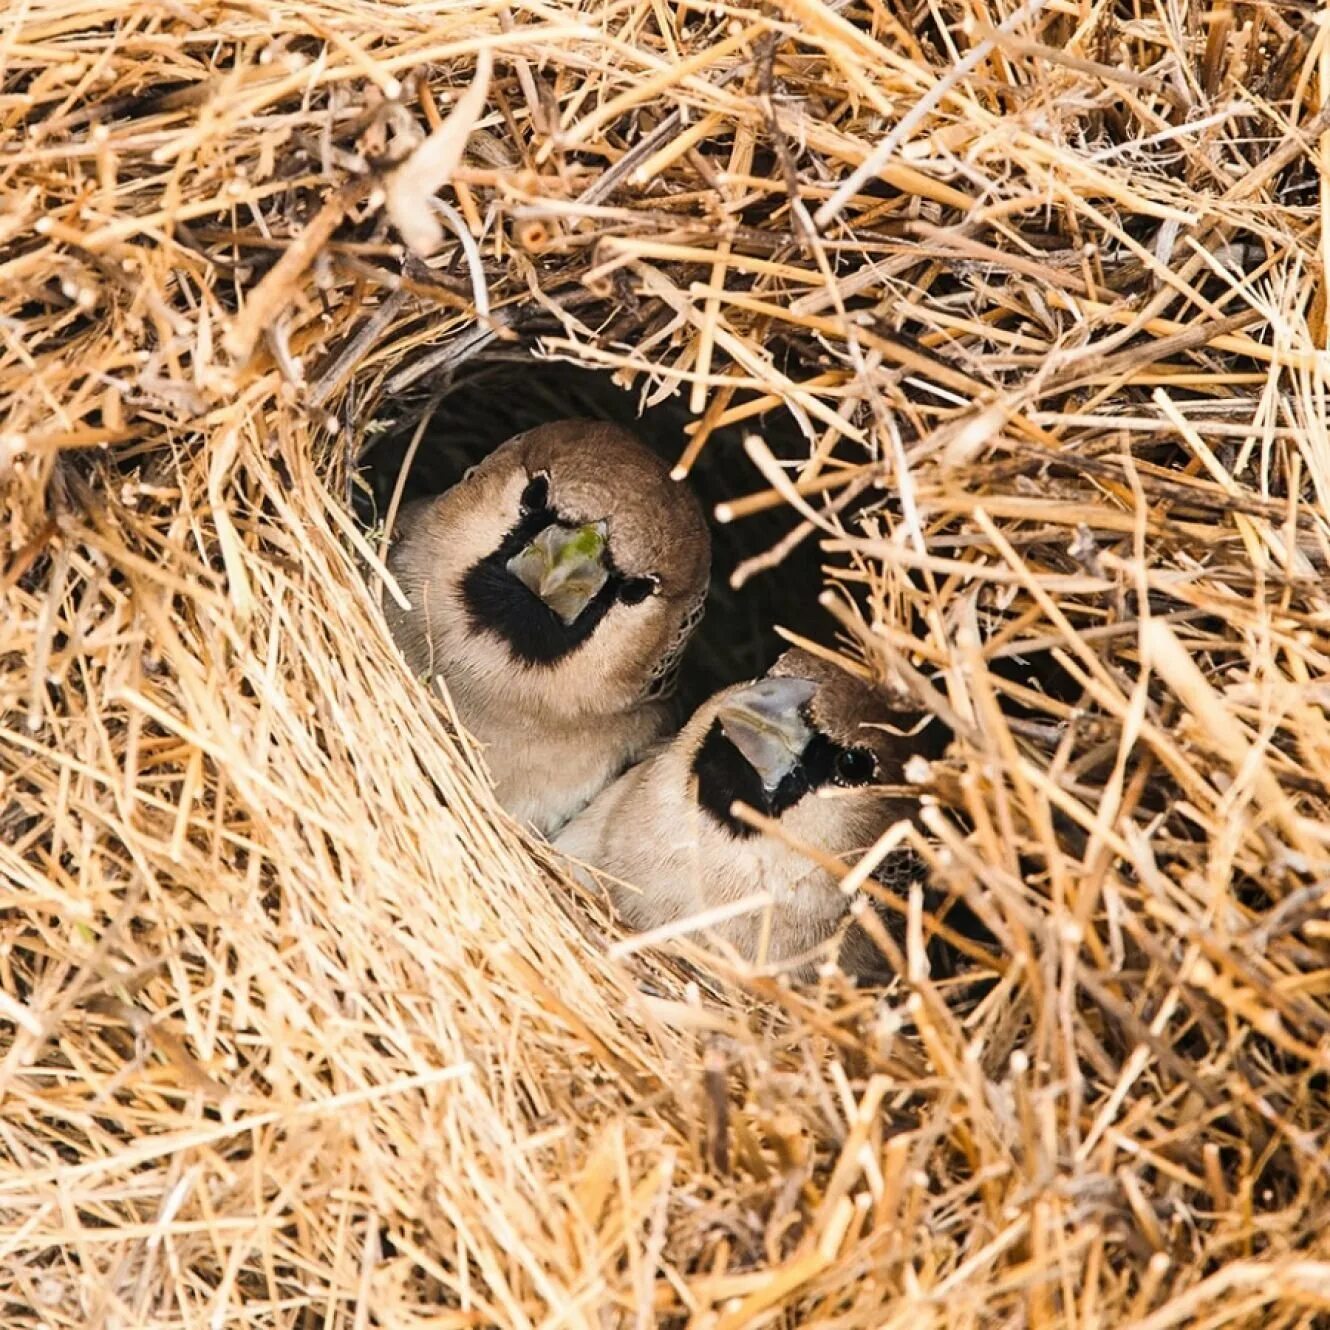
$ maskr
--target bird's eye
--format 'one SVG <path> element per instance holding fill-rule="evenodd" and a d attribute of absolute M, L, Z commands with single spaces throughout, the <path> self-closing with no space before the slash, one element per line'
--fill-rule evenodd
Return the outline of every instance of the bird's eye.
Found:
<path fill-rule="evenodd" d="M 544 511 L 549 505 L 549 476 L 542 472 L 531 477 L 521 495 L 520 504 L 522 511 L 528 513 Z"/>
<path fill-rule="evenodd" d="M 843 751 L 837 756 L 835 764 L 835 776 L 837 783 L 848 786 L 863 785 L 872 780 L 876 773 L 876 763 L 874 757 L 868 750 L 861 748 L 851 748 Z"/>
<path fill-rule="evenodd" d="M 640 603 L 656 590 L 656 580 L 649 577 L 636 577 L 625 579 L 620 586 L 619 598 L 623 603 L 632 605 Z"/>

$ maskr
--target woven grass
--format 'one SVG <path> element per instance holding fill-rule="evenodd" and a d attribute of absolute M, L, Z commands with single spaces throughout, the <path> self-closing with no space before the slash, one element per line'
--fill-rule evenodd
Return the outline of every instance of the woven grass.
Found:
<path fill-rule="evenodd" d="M 7 1327 L 967 1327 L 1311 1327 L 1330 1314 L 1330 923 L 1330 650 L 1325 175 L 1330 169 L 1330 31 L 1302 6 L 777 0 L 773 7 L 305 0 L 302 4 L 17 2 L 0 14 L 0 479 L 6 516 L 0 656 L 0 1321 Z M 919 897 L 907 903 L 895 984 L 883 993 L 814 986 L 613 942 L 613 923 L 498 813 L 446 705 L 406 677 L 381 627 L 381 529 L 353 517 L 359 466 L 392 431 L 447 427 L 447 385 L 502 356 L 564 357 L 693 416 L 675 441 L 679 469 L 746 468 L 720 518 L 782 517 L 787 537 L 739 566 L 738 581 L 768 587 L 786 560 L 821 560 L 836 651 L 911 686 L 957 734 L 919 786 L 934 883 L 964 898 L 1000 941 L 1000 961 L 944 981 L 927 971 Z M 400 227 L 429 249 L 433 188 L 449 204 L 432 257 L 407 252 Z M 798 459 L 761 441 L 794 429 Z"/>

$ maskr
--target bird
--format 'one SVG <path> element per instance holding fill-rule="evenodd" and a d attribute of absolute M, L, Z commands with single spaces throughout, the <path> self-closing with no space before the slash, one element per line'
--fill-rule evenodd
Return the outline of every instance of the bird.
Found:
<path fill-rule="evenodd" d="M 448 490 L 404 507 L 387 563 L 410 607 L 387 606 L 388 627 L 413 674 L 443 677 L 462 727 L 482 744 L 498 801 L 514 818 L 549 837 L 668 730 L 672 722 L 672 695 L 681 653 L 702 615 L 710 571 L 710 534 L 700 503 L 688 488 L 672 480 L 666 464 L 628 429 L 602 422 L 559 419 L 525 431 L 504 441 Z"/>
<path fill-rule="evenodd" d="M 912 816 L 917 802 L 883 786 L 901 784 L 905 763 L 917 752 L 927 757 L 939 752 L 938 726 L 924 713 L 910 711 L 828 659 L 798 647 L 784 652 L 763 678 L 723 689 L 698 708 L 683 728 L 602 792 L 555 837 L 555 848 L 586 870 L 573 872 L 585 882 L 603 873 L 617 914 L 633 932 L 657 929 L 696 916 L 748 961 L 782 963 L 796 979 L 816 972 L 814 952 L 837 932 L 851 905 L 834 873 L 794 847 L 800 843 L 839 860 L 868 848 L 897 820 Z M 789 840 L 759 830 L 734 814 L 737 801 L 778 824 Z"/>

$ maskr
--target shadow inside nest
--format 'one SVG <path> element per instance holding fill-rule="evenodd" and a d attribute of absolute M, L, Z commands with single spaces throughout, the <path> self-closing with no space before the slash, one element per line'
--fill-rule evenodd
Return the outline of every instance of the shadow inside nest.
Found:
<path fill-rule="evenodd" d="M 618 387 L 607 372 L 534 359 L 517 350 L 477 358 L 446 388 L 421 441 L 404 488 L 403 501 L 440 492 L 457 482 L 466 470 L 514 434 L 561 417 L 607 420 L 626 426 L 673 466 L 689 440 L 684 427 L 693 419 L 681 398 L 670 398 L 639 413 L 639 392 Z M 775 626 L 827 643 L 833 640 L 834 622 L 818 603 L 822 577 L 817 540 L 805 539 L 772 569 L 752 577 L 738 592 L 729 583 L 738 565 L 771 549 L 788 534 L 797 519 L 783 507 L 726 525 L 711 521 L 713 564 L 706 614 L 686 653 L 680 679 L 680 701 L 688 711 L 725 685 L 762 674 L 786 646 Z M 805 459 L 809 445 L 785 412 L 771 412 L 759 419 L 713 434 L 685 483 L 693 488 L 710 518 L 717 503 L 768 487 L 742 451 L 743 434 L 756 428 L 778 458 Z M 424 404 L 414 404 L 404 420 L 391 425 L 365 454 L 355 499 L 359 519 L 368 527 L 382 522 Z"/>
<path fill-rule="evenodd" d="M 611 421 L 627 427 L 673 466 L 691 437 L 684 431 L 694 418 L 679 395 L 640 410 L 640 391 L 617 386 L 609 372 L 535 358 L 517 347 L 471 358 L 453 380 L 430 385 L 400 404 L 399 416 L 380 406 L 381 430 L 364 445 L 353 498 L 358 520 L 371 530 L 383 522 L 416 429 L 432 401 L 435 405 L 404 483 L 402 502 L 442 492 L 461 479 L 465 471 L 513 435 L 551 420 L 581 418 Z M 736 590 L 730 584 L 736 568 L 775 549 L 796 527 L 798 519 L 784 503 L 727 524 L 714 521 L 715 506 L 770 487 L 744 453 L 743 436 L 756 431 L 779 461 L 804 462 L 810 445 L 790 413 L 774 409 L 735 426 L 714 430 L 686 479 L 711 519 L 712 569 L 706 614 L 687 651 L 680 676 L 680 700 L 686 714 L 721 687 L 763 674 L 787 645 L 777 627 L 828 645 L 836 642 L 836 622 L 817 601 L 825 586 L 824 561 L 816 534 L 804 538 Z M 1034 658 L 1006 654 L 989 662 L 992 673 L 1068 705 L 1080 701 L 1080 690 L 1046 653 Z M 853 529 L 855 513 L 878 506 L 899 516 L 896 494 L 871 487 L 842 510 L 842 520 Z M 1008 697 L 1002 701 L 1011 718 L 1037 726 L 1048 719 L 1042 708 Z M 916 613 L 908 630 L 925 637 L 926 624 Z M 1044 722 L 1045 740 L 1056 744 L 1058 735 Z M 860 594 L 866 620 L 873 618 Z M 921 587 L 922 574 L 909 575 Z M 852 584 L 836 583 L 843 593 Z"/>

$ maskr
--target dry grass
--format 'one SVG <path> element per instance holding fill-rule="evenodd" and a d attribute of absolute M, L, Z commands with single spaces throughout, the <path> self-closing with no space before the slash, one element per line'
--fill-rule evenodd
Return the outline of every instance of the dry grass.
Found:
<path fill-rule="evenodd" d="M 123 6 L 20 0 L 0 15 L 0 469 L 8 526 L 3 561 L 0 1023 L 0 1318 L 6 1326 L 547 1327 L 1312 1326 L 1330 1309 L 1329 685 L 1330 440 L 1323 197 L 1330 165 L 1330 29 L 1295 4 L 1099 4 L 778 0 L 773 8 L 323 0 L 270 7 L 202 0 Z M 931 980 L 915 901 L 898 985 L 883 997 L 732 974 L 710 986 L 674 958 L 606 951 L 595 906 L 571 900 L 495 810 L 445 717 L 398 668 L 375 608 L 375 549 L 347 517 L 352 463 L 381 427 L 465 360 L 509 342 L 631 375 L 650 397 L 682 393 L 698 416 L 679 463 L 686 470 L 727 426 L 788 407 L 808 436 L 797 472 L 754 442 L 752 494 L 734 494 L 727 518 L 788 504 L 792 537 L 740 577 L 816 541 L 851 654 L 908 680 L 958 731 L 933 775 L 920 849 L 1001 939 L 1004 972 L 990 988 Z M 491 54 L 484 106 L 450 186 L 438 258 L 405 257 L 382 206 L 398 163 L 459 99 Z"/>

